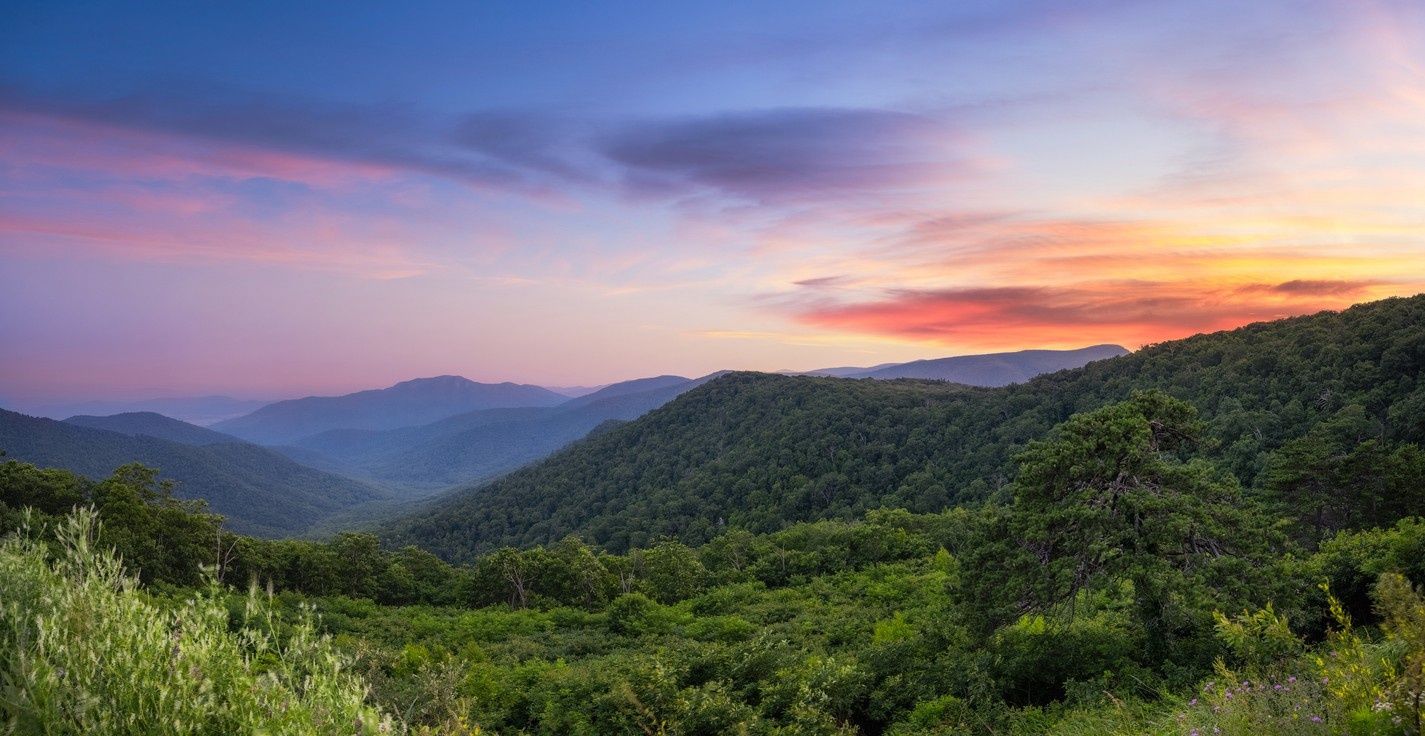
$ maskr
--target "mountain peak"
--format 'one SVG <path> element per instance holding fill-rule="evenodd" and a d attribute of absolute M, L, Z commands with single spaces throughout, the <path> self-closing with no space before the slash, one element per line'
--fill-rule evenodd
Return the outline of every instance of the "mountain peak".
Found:
<path fill-rule="evenodd" d="M 469 379 L 456 375 L 446 375 L 411 379 L 395 384 L 389 388 L 396 388 L 418 386 L 462 386 L 481 385 Z"/>

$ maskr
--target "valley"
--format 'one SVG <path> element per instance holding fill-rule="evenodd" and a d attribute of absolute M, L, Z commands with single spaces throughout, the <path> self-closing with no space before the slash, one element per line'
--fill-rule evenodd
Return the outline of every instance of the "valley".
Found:
<path fill-rule="evenodd" d="M 262 429 L 282 446 L 266 448 L 149 413 L 52 421 L 5 413 L 0 445 L 23 447 L 0 466 L 0 523 L 46 539 L 81 502 L 97 508 L 100 547 L 113 546 L 156 616 L 186 610 L 183 597 L 214 575 L 205 599 L 265 616 L 335 636 L 327 645 L 363 677 L 368 721 L 415 733 L 820 733 L 828 734 L 1235 733 L 1414 733 L 1423 710 L 1409 695 L 1424 655 L 1425 551 L 1425 295 L 1193 336 L 994 388 L 909 378 L 874 380 L 735 372 L 695 380 L 667 377 L 619 385 L 550 406 L 480 407 L 415 426 L 327 428 L 303 418 L 309 436 Z M 298 539 L 271 522 L 251 532 L 183 496 L 218 467 L 254 486 L 232 486 L 279 514 L 331 520 L 367 506 L 360 531 L 331 525 L 325 539 Z M 258 476 L 296 465 L 280 450 L 352 475 Z M 156 458 L 193 474 L 174 489 L 153 471 L 124 464 Z M 259 484 L 288 489 L 284 497 L 257 496 Z M 359 480 L 343 496 L 320 484 Z M 343 499 L 341 508 L 313 507 L 316 497 Z M 56 470 L 80 455 L 93 466 Z"/>

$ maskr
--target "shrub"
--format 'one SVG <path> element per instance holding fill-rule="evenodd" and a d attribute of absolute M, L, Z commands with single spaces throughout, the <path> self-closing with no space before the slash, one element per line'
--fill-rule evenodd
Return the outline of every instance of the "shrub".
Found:
<path fill-rule="evenodd" d="M 392 722 L 364 704 L 366 686 L 349 672 L 326 638 L 317 637 L 309 610 L 284 640 L 275 637 L 271 610 L 250 590 L 244 624 L 235 634 L 229 631 L 229 612 L 213 588 L 179 606 L 165 609 L 141 591 L 111 552 L 94 548 L 98 525 L 94 511 L 78 511 L 58 526 L 58 558 L 50 560 L 44 546 L 23 534 L 0 542 L 0 589 L 7 592 L 0 606 L 0 717 L 10 732 L 41 734 L 228 734 L 233 733 L 360 734 L 392 731 Z"/>

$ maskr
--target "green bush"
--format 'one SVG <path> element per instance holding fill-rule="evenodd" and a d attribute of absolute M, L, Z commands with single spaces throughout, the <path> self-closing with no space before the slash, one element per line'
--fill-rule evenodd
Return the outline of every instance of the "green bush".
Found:
<path fill-rule="evenodd" d="M 77 512 L 57 527 L 58 557 L 50 560 L 43 545 L 23 535 L 0 542 L 0 659 L 0 717 L 7 732 L 31 734 L 286 734 L 385 733 L 394 730 L 391 721 L 364 704 L 366 688 L 324 638 L 317 636 L 309 613 L 281 640 L 273 636 L 272 614 L 254 590 L 250 592 L 244 624 L 236 633 L 229 632 L 229 612 L 213 589 L 176 607 L 163 607 L 137 588 L 137 579 L 124 574 L 120 561 L 110 551 L 94 548 L 98 524 L 93 510 Z"/>

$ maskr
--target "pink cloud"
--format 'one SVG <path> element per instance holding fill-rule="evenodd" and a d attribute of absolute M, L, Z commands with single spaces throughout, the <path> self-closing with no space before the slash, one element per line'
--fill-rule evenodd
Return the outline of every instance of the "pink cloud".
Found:
<path fill-rule="evenodd" d="M 1348 282 L 1288 283 L 1237 289 L 1203 285 L 1113 281 L 1081 284 L 1073 287 L 1000 287 L 891 292 L 878 300 L 858 303 L 812 302 L 797 307 L 796 320 L 818 328 L 902 338 L 960 349 L 1005 349 L 1024 346 L 1067 347 L 1110 341 L 1132 348 L 1142 344 L 1239 326 L 1245 323 L 1344 307 L 1376 292 L 1377 284 Z"/>
<path fill-rule="evenodd" d="M 85 120 L 0 109 L 0 148 L 14 172 L 39 176 L 41 171 L 54 169 L 105 174 L 132 179 L 189 180 L 196 178 L 244 179 L 254 177 L 267 177 L 303 183 L 316 188 L 338 188 L 388 178 L 396 174 L 396 169 L 367 162 L 334 161 L 326 158 L 229 143 L 197 140 L 188 137 Z"/>

